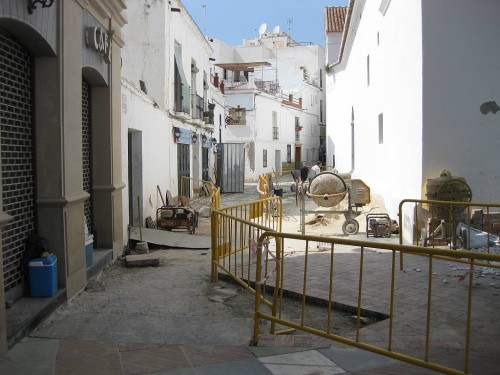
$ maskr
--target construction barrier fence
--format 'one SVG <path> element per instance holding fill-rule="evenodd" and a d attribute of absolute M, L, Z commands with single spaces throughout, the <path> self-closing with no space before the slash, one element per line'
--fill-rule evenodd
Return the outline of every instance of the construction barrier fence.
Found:
<path fill-rule="evenodd" d="M 496 339 L 496 332 L 475 334 L 485 323 L 472 312 L 485 308 L 488 303 L 495 302 L 480 288 L 475 288 L 473 278 L 475 267 L 483 267 L 500 262 L 500 255 L 488 253 L 377 242 L 360 241 L 341 238 L 282 233 L 280 221 L 281 199 L 275 197 L 212 211 L 212 278 L 217 281 L 219 271 L 227 273 L 241 285 L 254 293 L 255 301 L 253 343 L 257 344 L 263 332 L 263 321 L 269 322 L 269 333 L 274 334 L 298 330 L 439 372 L 451 374 L 470 374 L 472 361 L 480 361 L 471 348 L 479 348 Z M 444 274 L 451 264 L 464 270 L 459 285 L 450 297 L 445 283 L 436 281 L 436 275 Z M 334 310 L 347 311 L 355 316 L 355 329 L 341 334 L 332 317 Z M 321 320 L 309 313 L 309 298 L 324 302 L 324 313 Z M 289 300 L 283 297 L 290 292 L 300 299 L 300 313 L 296 315 L 289 313 Z M 397 269 L 397 253 L 404 254 L 408 266 L 419 270 L 413 274 Z M 373 326 L 365 326 L 366 318 L 382 320 Z M 461 312 L 448 319 L 447 312 L 452 310 Z M 287 248 L 294 248 L 294 254 L 286 253 Z M 449 298 L 453 298 L 453 306 L 449 305 Z M 274 205 L 278 206 L 278 215 L 274 210 Z M 410 318 L 418 313 L 419 319 Z M 419 293 L 407 293 L 411 289 Z M 445 330 L 448 325 L 455 329 Z"/>

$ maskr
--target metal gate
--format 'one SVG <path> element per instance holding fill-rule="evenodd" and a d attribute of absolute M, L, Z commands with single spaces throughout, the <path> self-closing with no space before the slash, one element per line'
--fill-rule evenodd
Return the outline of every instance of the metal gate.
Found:
<path fill-rule="evenodd" d="M 89 233 L 93 231 L 93 216 L 92 193 L 92 160 L 91 137 L 91 122 L 90 89 L 89 84 L 82 79 L 82 150 L 83 172 L 83 190 L 87 192 L 90 196 L 84 203 L 84 212 L 86 223 Z"/>
<path fill-rule="evenodd" d="M 12 221 L 4 227 L 2 236 L 4 287 L 6 295 L 6 300 L 14 300 L 23 295 L 26 276 L 26 270 L 22 263 L 22 259 L 25 248 L 25 240 L 27 236 L 35 231 L 35 189 L 34 166 L 34 149 L 32 111 L 32 59 L 27 50 L 16 41 L 0 31 L 0 137 L 3 210 L 9 215 L 13 217 Z"/>
<path fill-rule="evenodd" d="M 225 193 L 234 192 L 244 192 L 245 157 L 244 146 L 243 144 L 232 144 L 226 143 L 224 144 L 217 144 L 217 185 L 221 187 L 221 192 Z"/>
<path fill-rule="evenodd" d="M 182 196 L 189 197 L 190 195 L 190 182 L 183 183 L 182 187 L 185 191 L 181 191 L 181 184 L 182 176 L 190 177 L 190 148 L 189 144 L 177 144 L 178 172 L 178 197 Z M 189 182 L 189 179 L 185 180 Z"/>
<path fill-rule="evenodd" d="M 202 180 L 205 181 L 209 181 L 210 178 L 209 173 L 209 149 L 207 148 L 202 148 Z"/>

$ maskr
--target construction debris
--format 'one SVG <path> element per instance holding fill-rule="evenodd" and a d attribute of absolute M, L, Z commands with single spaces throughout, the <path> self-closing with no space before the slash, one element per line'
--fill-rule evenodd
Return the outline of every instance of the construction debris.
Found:
<path fill-rule="evenodd" d="M 148 266 L 157 267 L 160 265 L 160 258 L 158 255 L 150 253 L 150 254 L 127 255 L 125 258 L 125 263 L 127 267 L 150 267 Z"/>

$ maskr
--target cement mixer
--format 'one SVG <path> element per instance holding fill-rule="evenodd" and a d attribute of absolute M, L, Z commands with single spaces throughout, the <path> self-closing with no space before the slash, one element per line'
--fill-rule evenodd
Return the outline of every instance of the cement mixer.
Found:
<path fill-rule="evenodd" d="M 347 235 L 353 235 L 358 233 L 359 229 L 359 222 L 354 218 L 361 213 L 358 208 L 370 203 L 370 189 L 362 180 L 356 179 L 350 179 L 350 175 L 342 175 L 327 171 L 317 174 L 309 183 L 304 182 L 300 191 L 301 225 L 301 232 L 305 235 L 305 214 L 312 213 L 334 214 L 339 213 L 345 215 L 345 221 L 342 226 L 343 233 Z M 331 208 L 340 204 L 347 196 L 347 210 L 322 210 L 306 211 L 305 206 L 306 198 L 310 198 L 320 207 Z"/>

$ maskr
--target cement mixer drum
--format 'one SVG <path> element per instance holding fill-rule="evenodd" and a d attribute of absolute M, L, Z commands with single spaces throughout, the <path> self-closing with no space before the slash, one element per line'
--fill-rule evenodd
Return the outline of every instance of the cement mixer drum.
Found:
<path fill-rule="evenodd" d="M 341 203 L 348 191 L 345 181 L 338 175 L 332 172 L 322 172 L 315 176 L 312 180 L 309 186 L 309 190 L 307 194 L 319 207 L 333 207 Z"/>

